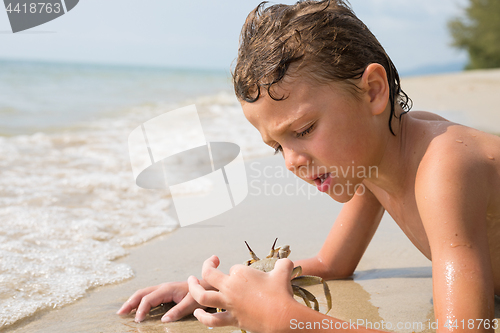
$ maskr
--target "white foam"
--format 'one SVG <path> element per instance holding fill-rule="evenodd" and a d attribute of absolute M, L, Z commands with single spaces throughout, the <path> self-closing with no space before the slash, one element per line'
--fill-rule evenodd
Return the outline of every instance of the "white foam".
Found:
<path fill-rule="evenodd" d="M 101 120 L 58 133 L 0 137 L 0 238 L 0 327 L 9 325 L 40 310 L 62 306 L 82 297 L 89 288 L 122 281 L 134 275 L 130 266 L 115 263 L 114 259 L 127 254 L 126 247 L 140 244 L 176 228 L 178 223 L 169 215 L 172 204 L 168 191 L 140 189 L 134 182 L 127 149 L 127 135 L 139 124 L 155 116 L 182 106 L 165 104 L 140 106 L 124 110 L 121 117 Z M 236 99 L 226 92 L 207 97 L 195 101 L 201 110 L 200 114 L 207 141 L 229 141 L 240 145 L 245 159 L 272 153 L 272 149 L 264 145 L 257 131 L 246 121 Z"/>

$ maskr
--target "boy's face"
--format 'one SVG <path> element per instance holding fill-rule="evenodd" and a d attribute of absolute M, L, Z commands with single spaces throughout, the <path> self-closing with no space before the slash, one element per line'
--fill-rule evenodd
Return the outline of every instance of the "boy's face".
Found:
<path fill-rule="evenodd" d="M 376 173 L 373 167 L 378 165 L 383 155 L 388 130 L 387 117 L 374 115 L 369 102 L 370 98 L 368 93 L 359 93 L 360 98 L 356 98 L 346 89 L 345 84 L 335 83 L 324 85 L 310 83 L 305 79 L 286 79 L 278 85 L 273 86 L 273 97 L 288 96 L 284 100 L 276 101 L 269 97 L 265 89 L 261 89 L 261 97 L 254 103 L 241 102 L 245 116 L 260 132 L 264 142 L 275 149 L 281 149 L 287 168 L 300 178 L 317 187 L 320 191 L 325 192 L 338 202 L 347 202 L 354 194 L 356 189 L 365 177 L 369 177 L 370 165 L 372 176 Z"/>

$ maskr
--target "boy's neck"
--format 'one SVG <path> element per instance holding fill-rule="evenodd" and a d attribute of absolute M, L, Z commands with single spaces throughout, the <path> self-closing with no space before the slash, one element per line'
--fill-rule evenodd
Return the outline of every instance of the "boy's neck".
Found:
<path fill-rule="evenodd" d="M 377 166 L 378 172 L 377 176 L 365 180 L 382 189 L 391 195 L 398 195 L 403 189 L 405 179 L 408 179 L 407 174 L 413 169 L 408 165 L 412 160 L 409 155 L 411 150 L 408 130 L 411 126 L 412 118 L 406 114 L 402 114 L 402 110 L 397 108 L 396 113 L 399 118 L 393 118 L 392 127 L 395 135 L 389 132 L 387 138 L 386 146 L 382 158 Z"/>

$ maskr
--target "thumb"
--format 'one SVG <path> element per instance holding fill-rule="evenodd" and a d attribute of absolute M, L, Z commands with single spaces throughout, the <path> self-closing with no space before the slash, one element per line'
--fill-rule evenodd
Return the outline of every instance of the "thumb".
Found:
<path fill-rule="evenodd" d="M 285 280 L 290 281 L 291 277 L 291 274 L 294 267 L 293 263 L 290 259 L 286 258 L 284 258 L 276 261 L 274 268 L 271 272 L 274 275 L 281 279 L 281 278 Z"/>
<path fill-rule="evenodd" d="M 293 291 L 291 282 L 291 275 L 294 267 L 293 262 L 289 259 L 285 258 L 283 259 L 279 259 L 275 264 L 274 269 L 270 273 L 274 277 L 278 279 L 277 283 L 287 286 L 287 290 L 290 295 L 293 295 Z"/>

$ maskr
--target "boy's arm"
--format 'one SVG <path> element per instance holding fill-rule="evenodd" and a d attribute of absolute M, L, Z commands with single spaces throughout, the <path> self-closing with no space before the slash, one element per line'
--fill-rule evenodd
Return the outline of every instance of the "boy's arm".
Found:
<path fill-rule="evenodd" d="M 319 276 L 325 279 L 330 279 L 347 277 L 352 275 L 361 258 L 373 236 L 379 224 L 384 212 L 383 207 L 375 196 L 366 186 L 362 186 L 350 201 L 345 203 L 329 233 L 326 240 L 318 254 L 314 257 L 307 259 L 295 261 L 293 264 L 302 266 L 303 274 Z"/>
<path fill-rule="evenodd" d="M 430 244 L 432 258 L 433 294 L 435 317 L 439 325 L 438 332 L 461 331 L 481 332 L 492 330 L 494 314 L 494 284 L 488 244 L 486 216 L 489 194 L 486 172 L 469 157 L 463 156 L 456 150 L 452 150 L 447 153 L 441 153 L 439 161 L 431 163 L 423 160 L 418 172 L 415 191 L 418 209 Z"/>

